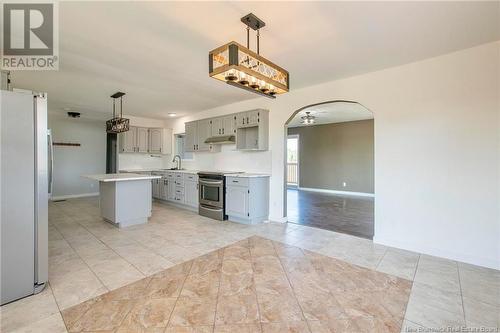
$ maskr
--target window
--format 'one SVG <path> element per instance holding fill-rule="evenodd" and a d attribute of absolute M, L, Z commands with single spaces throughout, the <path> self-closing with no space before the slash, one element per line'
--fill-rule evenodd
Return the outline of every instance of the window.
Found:
<path fill-rule="evenodd" d="M 175 134 L 174 137 L 175 141 L 175 145 L 174 150 L 175 150 L 174 154 L 180 155 L 182 160 L 194 160 L 194 157 L 193 152 L 185 152 L 184 145 L 185 147 L 185 134 L 183 133 L 181 134 Z"/>
<path fill-rule="evenodd" d="M 287 139 L 287 185 L 293 187 L 298 187 L 299 185 L 299 135 L 289 135 Z"/>

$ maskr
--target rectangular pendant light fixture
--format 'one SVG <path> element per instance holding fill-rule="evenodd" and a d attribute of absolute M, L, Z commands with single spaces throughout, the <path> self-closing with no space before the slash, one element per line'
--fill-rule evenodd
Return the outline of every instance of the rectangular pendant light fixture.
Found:
<path fill-rule="evenodd" d="M 289 72 L 263 57 L 259 53 L 259 33 L 258 29 L 266 25 L 253 14 L 249 14 L 241 19 L 247 26 L 247 44 L 249 44 L 248 37 L 249 27 L 257 31 L 257 53 L 233 41 L 217 48 L 209 52 L 209 76 L 216 79 L 237 87 L 250 91 L 269 98 L 275 98 L 275 96 L 289 91 Z"/>

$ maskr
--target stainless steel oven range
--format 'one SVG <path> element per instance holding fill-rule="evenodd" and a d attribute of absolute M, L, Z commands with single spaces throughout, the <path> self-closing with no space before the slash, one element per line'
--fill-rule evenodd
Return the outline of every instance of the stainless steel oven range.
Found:
<path fill-rule="evenodd" d="M 237 172 L 227 172 L 219 171 L 217 172 L 198 172 L 199 180 L 199 214 L 211 218 L 219 220 L 226 220 L 227 216 L 225 212 L 225 174 L 233 174 Z"/>

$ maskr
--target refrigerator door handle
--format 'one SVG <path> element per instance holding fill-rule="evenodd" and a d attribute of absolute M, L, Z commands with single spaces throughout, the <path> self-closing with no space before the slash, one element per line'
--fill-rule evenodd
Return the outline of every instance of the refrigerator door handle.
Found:
<path fill-rule="evenodd" d="M 49 167 L 48 174 L 48 189 L 49 197 L 50 197 L 52 193 L 53 183 L 53 167 L 54 163 L 53 158 L 53 143 L 52 134 L 50 129 L 48 129 L 47 137 L 48 141 L 48 146 L 49 162 L 48 169 Z"/>

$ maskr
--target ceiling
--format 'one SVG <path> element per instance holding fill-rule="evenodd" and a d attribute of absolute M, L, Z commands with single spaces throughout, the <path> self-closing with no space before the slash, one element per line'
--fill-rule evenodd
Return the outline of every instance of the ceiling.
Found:
<path fill-rule="evenodd" d="M 111 112 L 111 94 L 117 91 L 125 91 L 124 114 L 165 119 L 170 111 L 180 116 L 221 105 L 258 97 L 253 94 L 224 84 L 208 77 L 208 51 L 232 40 L 244 43 L 246 35 L 240 18 L 251 11 L 265 21 L 267 26 L 261 30 L 261 54 L 291 72 L 291 90 L 332 80 L 403 64 L 447 53 L 500 39 L 499 24 L 499 2 L 258 2 L 63 2 L 59 2 L 60 71 L 16 71 L 12 76 L 14 87 L 49 92 L 49 109 L 55 112 L 63 112 L 66 107 L 81 112 Z"/>
<path fill-rule="evenodd" d="M 312 125 L 301 124 L 301 117 L 305 116 L 307 111 L 316 118 L 314 125 L 318 125 L 362 120 L 372 119 L 374 118 L 372 112 L 360 104 L 351 102 L 331 102 L 308 107 L 298 112 L 290 122 L 289 121 L 288 127 L 293 127 L 310 126 Z"/>

